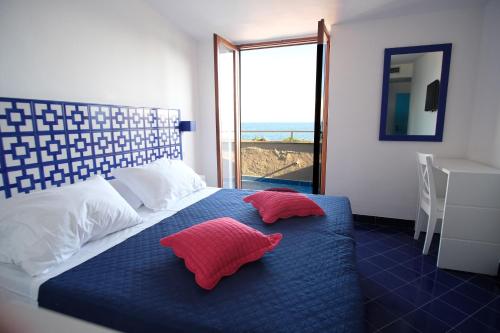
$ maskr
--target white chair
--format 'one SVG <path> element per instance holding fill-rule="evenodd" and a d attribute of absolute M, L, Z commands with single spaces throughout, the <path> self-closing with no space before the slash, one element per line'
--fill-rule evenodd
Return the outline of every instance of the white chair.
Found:
<path fill-rule="evenodd" d="M 433 170 L 433 154 L 427 154 L 417 153 L 417 159 L 419 182 L 419 202 L 416 219 L 414 239 L 418 239 L 423 227 L 420 214 L 422 210 L 427 214 L 428 218 L 426 236 L 423 251 L 424 255 L 428 254 L 429 249 L 438 219 L 442 219 L 444 214 L 444 198 L 438 198 L 436 195 L 436 185 Z"/>

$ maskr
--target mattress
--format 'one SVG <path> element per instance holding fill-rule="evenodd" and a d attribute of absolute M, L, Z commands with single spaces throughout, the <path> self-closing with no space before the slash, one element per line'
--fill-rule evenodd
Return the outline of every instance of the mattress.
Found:
<path fill-rule="evenodd" d="M 218 191 L 218 188 L 209 187 L 199 191 L 179 200 L 173 207 L 167 210 L 153 211 L 143 206 L 137 210 L 138 214 L 143 218 L 144 222 L 139 225 L 117 232 L 100 239 L 87 244 L 77 253 L 66 261 L 55 267 L 47 273 L 36 277 L 32 277 L 13 264 L 0 264 L 0 299 L 7 299 L 35 305 L 37 304 L 39 287 L 46 281 L 90 259 L 127 239 L 132 236 L 150 227 L 181 210 Z"/>
<path fill-rule="evenodd" d="M 352 216 L 348 198 L 310 195 L 327 212 L 325 217 L 292 218 L 269 225 L 264 224 L 255 209 L 241 200 L 251 192 L 235 190 L 220 190 L 90 259 L 43 283 L 40 287 L 38 301 L 40 306 L 122 331 L 133 332 L 343 332 L 362 332 L 362 298 L 355 263 Z M 183 261 L 158 243 L 161 238 L 207 220 L 222 216 L 232 217 L 267 234 L 278 232 L 284 234 L 281 243 L 271 252 L 258 261 L 245 265 L 236 274 L 225 278 L 211 291 L 203 290 L 195 284 L 193 274 L 186 269 Z"/>

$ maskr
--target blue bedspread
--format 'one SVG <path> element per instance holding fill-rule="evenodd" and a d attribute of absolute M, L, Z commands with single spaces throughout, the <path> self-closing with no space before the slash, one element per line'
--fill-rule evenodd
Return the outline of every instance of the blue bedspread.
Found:
<path fill-rule="evenodd" d="M 348 198 L 310 195 L 327 212 L 325 217 L 295 218 L 279 221 L 272 225 L 264 225 L 255 209 L 241 200 L 251 192 L 234 190 L 222 190 L 185 209 L 86 262 L 44 283 L 38 292 L 40 306 L 119 330 L 130 332 L 362 332 L 362 298 L 355 266 L 352 216 Z M 186 269 L 182 260 L 174 256 L 171 250 L 160 246 L 159 239 L 198 223 L 222 216 L 230 216 L 267 234 L 279 232 L 284 235 L 281 243 L 259 261 L 244 265 L 234 276 L 223 278 L 213 291 L 206 291 L 196 285 L 193 274 Z"/>

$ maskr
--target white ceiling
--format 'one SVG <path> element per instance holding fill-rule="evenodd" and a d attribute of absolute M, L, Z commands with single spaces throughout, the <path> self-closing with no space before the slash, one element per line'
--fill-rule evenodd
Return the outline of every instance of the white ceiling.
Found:
<path fill-rule="evenodd" d="M 195 38 L 200 40 L 210 38 L 213 33 L 217 33 L 236 43 L 303 36 L 315 34 L 318 20 L 324 18 L 328 25 L 357 20 L 366 20 L 413 14 L 432 12 L 453 8 L 480 6 L 484 5 L 485 0 L 146 0 L 154 9 L 158 11 L 171 22 Z"/>

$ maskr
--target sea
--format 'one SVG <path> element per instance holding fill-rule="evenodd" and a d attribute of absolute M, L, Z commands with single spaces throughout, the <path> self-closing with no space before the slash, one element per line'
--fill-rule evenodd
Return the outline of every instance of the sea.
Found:
<path fill-rule="evenodd" d="M 250 122 L 246 123 L 242 122 L 241 127 L 242 132 L 241 135 L 242 140 L 253 140 L 257 138 L 261 139 L 263 138 L 267 141 L 278 141 L 286 139 L 290 137 L 292 131 L 311 131 L 306 133 L 293 133 L 293 138 L 303 140 L 310 141 L 314 141 L 314 123 L 310 122 L 272 122 L 252 123 Z M 264 132 L 267 131 L 274 131 L 276 130 L 283 131 L 288 131 L 286 132 Z M 245 131 L 252 131 L 250 132 L 243 132 Z"/>

